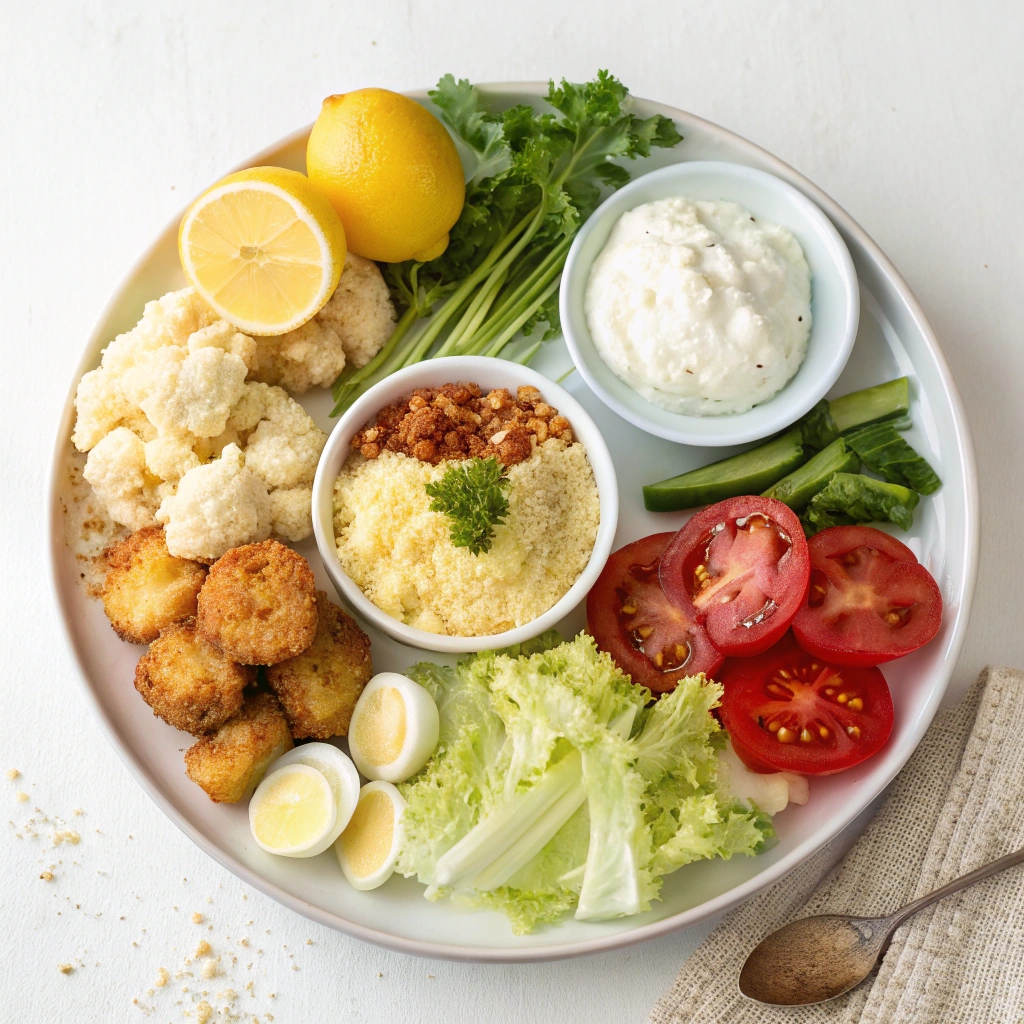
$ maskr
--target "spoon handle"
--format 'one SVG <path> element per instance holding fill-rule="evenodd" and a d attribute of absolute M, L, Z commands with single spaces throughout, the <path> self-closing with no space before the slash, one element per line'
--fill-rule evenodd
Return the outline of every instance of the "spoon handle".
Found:
<path fill-rule="evenodd" d="M 906 920 L 928 906 L 942 899 L 1006 869 L 1024 862 L 1024 847 L 955 879 L 943 886 L 909 904 L 893 916 L 891 928 L 893 931 Z"/>

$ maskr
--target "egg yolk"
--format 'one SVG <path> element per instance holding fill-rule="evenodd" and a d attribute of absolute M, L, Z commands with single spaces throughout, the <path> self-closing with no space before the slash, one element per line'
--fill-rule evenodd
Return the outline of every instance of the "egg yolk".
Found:
<path fill-rule="evenodd" d="M 342 841 L 348 863 L 353 873 L 360 878 L 368 876 L 381 866 L 389 855 L 393 844 L 395 815 L 392 801 L 386 793 L 378 790 L 367 793 L 359 802 L 348 825 L 342 835 Z"/>
<path fill-rule="evenodd" d="M 400 692 L 395 687 L 382 687 L 369 695 L 357 720 L 354 738 L 365 760 L 374 765 L 388 765 L 395 761 L 402 751 L 406 737 L 406 710 L 404 700 Z"/>

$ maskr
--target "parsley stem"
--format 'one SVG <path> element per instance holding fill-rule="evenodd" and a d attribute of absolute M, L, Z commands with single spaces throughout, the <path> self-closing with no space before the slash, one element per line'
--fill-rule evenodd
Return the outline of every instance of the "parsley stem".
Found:
<path fill-rule="evenodd" d="M 568 236 L 560 241 L 519 285 L 501 300 L 481 329 L 473 336 L 464 339 L 460 350 L 462 354 L 482 353 L 490 341 L 505 329 L 509 323 L 518 318 L 524 303 L 532 304 L 538 293 L 550 279 L 552 273 L 559 274 L 573 237 Z"/>
<path fill-rule="evenodd" d="M 478 268 L 464 280 L 458 289 L 451 295 L 434 315 L 428 328 L 420 337 L 403 365 L 411 365 L 422 360 L 438 337 L 446 323 L 455 315 L 481 282 L 498 266 L 507 267 L 516 257 L 538 228 L 543 218 L 545 206 L 543 201 L 525 216 L 496 243 Z M 518 235 L 518 240 L 511 250 L 505 252 Z"/>
<path fill-rule="evenodd" d="M 519 331 L 523 325 L 536 311 L 543 303 L 559 286 L 561 275 L 559 274 L 548 285 L 536 300 L 525 307 L 516 319 L 512 321 L 491 345 L 487 350 L 485 354 L 489 356 L 497 356 L 504 347 Z"/>

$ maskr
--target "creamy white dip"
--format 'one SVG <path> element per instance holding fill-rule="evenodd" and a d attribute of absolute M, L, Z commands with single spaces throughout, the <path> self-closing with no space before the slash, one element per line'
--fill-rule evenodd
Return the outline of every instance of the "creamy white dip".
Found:
<path fill-rule="evenodd" d="M 794 376 L 804 357 L 811 325 L 809 268 L 800 245 L 786 228 L 755 218 L 739 204 L 671 198 L 641 205 L 620 218 L 591 269 L 585 296 L 585 315 L 598 352 L 611 369 L 643 397 L 671 411 L 694 415 L 710 415 L 743 412 L 773 396 Z"/>

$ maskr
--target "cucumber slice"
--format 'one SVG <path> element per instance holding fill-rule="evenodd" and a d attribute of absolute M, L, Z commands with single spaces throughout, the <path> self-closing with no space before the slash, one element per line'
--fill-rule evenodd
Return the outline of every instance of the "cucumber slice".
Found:
<path fill-rule="evenodd" d="M 806 457 L 799 428 L 794 428 L 765 444 L 751 450 L 643 488 L 645 508 L 650 511 L 674 511 L 717 502 L 734 496 L 759 493 L 774 484 L 803 463 Z"/>
<path fill-rule="evenodd" d="M 835 472 L 854 473 L 860 468 L 860 460 L 856 453 L 850 450 L 841 436 L 819 452 L 807 462 L 763 492 L 763 496 L 776 498 L 797 512 L 802 512 L 814 495 L 824 488 Z"/>

